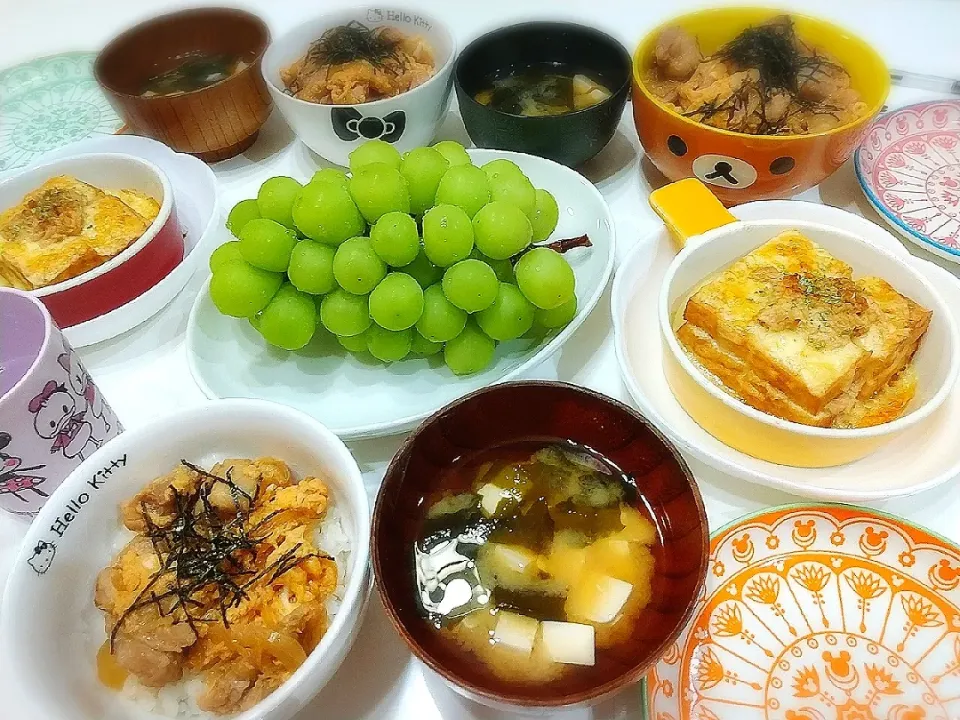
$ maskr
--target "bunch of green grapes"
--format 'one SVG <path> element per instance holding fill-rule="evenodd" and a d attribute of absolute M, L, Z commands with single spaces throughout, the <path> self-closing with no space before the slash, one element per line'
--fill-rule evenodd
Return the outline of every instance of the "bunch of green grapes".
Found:
<path fill-rule="evenodd" d="M 477 168 L 461 145 L 449 141 L 415 149 L 401 156 L 391 144 L 375 140 L 358 147 L 350 156 L 350 176 L 336 169 L 321 169 L 304 185 L 289 177 L 272 177 L 261 186 L 256 199 L 242 200 L 230 212 L 226 225 L 237 239 L 218 247 L 211 257 L 211 299 L 222 314 L 247 319 L 269 344 L 292 351 L 307 346 L 321 324 L 350 352 L 369 353 L 385 363 L 442 353 L 445 364 L 458 376 L 479 372 L 491 364 L 497 343 L 559 328 L 571 321 L 577 310 L 574 272 L 561 253 L 541 245 L 555 230 L 560 212 L 551 193 L 535 187 L 515 163 L 497 159 Z"/>

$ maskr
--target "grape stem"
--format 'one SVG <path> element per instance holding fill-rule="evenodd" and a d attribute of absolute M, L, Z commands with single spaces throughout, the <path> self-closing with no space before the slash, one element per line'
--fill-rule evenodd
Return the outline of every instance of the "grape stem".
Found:
<path fill-rule="evenodd" d="M 572 249 L 582 247 L 587 248 L 592 247 L 592 243 L 587 233 L 576 237 L 561 239 L 549 243 L 535 244 L 532 245 L 522 252 L 511 258 L 511 262 L 515 263 L 526 253 L 536 248 L 547 248 L 562 254 Z"/>
<path fill-rule="evenodd" d="M 592 243 L 587 234 L 585 234 L 571 238 L 561 239 L 535 247 L 546 247 L 562 254 L 571 249 L 582 247 L 592 247 Z"/>

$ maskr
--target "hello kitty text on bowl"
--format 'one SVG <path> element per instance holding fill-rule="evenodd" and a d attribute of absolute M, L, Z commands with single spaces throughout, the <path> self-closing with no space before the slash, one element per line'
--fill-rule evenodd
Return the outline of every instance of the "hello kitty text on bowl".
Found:
<path fill-rule="evenodd" d="M 118 254 L 99 265 L 72 278 L 30 291 L 46 305 L 57 324 L 62 328 L 68 328 L 108 313 L 142 295 L 165 277 L 182 262 L 184 255 L 184 238 L 175 209 L 175 198 L 169 179 L 160 168 L 144 159 L 121 153 L 99 153 L 64 157 L 26 170 L 0 183 L 0 212 L 18 205 L 26 195 L 53 177 L 68 176 L 107 192 L 122 190 L 136 190 L 156 200 L 160 205 L 159 213 L 142 235 Z"/>
<path fill-rule="evenodd" d="M 887 223 L 902 236 L 941 257 L 954 262 L 960 262 L 960 100 L 922 103 L 899 109 L 882 117 L 872 126 L 856 152 L 854 164 L 860 184 L 868 200 Z"/>
<path fill-rule="evenodd" d="M 317 646 L 303 658 L 292 675 L 251 707 L 230 716 L 235 720 L 289 720 L 334 674 L 357 635 L 372 582 L 369 564 L 370 505 L 357 462 L 339 439 L 319 423 L 288 407 L 257 401 L 226 401 L 198 406 L 169 415 L 127 432 L 99 450 L 74 471 L 51 498 L 27 534 L 11 567 L 0 614 L 0 663 L 24 703 L 22 717 L 55 720 L 80 718 L 156 720 L 183 711 L 180 717 L 214 718 L 181 695 L 196 696 L 195 688 L 167 684 L 168 694 L 153 695 L 147 688 L 134 686 L 119 693 L 104 686 L 97 676 L 97 652 L 106 640 L 104 618 L 94 601 L 96 578 L 132 536 L 121 520 L 118 505 L 134 496 L 156 477 L 167 474 L 184 458 L 206 469 L 227 458 L 275 457 L 287 464 L 297 480 L 310 475 L 320 477 L 328 489 L 337 527 L 318 547 L 337 557 L 339 606 L 332 609 L 327 628 Z"/>
<path fill-rule="evenodd" d="M 447 111 L 452 85 L 452 69 L 457 52 L 455 39 L 446 26 L 436 19 L 421 12 L 388 6 L 372 6 L 332 12 L 303 23 L 273 41 L 264 55 L 262 69 L 269 90 L 277 106 L 298 137 L 312 150 L 324 158 L 339 165 L 347 166 L 350 152 L 368 139 L 381 139 L 394 145 L 401 153 L 430 143 Z M 318 104 L 289 95 L 281 78 L 281 71 L 305 56 L 311 45 L 327 31 L 349 23 L 360 23 L 370 28 L 391 27 L 408 35 L 422 38 L 431 49 L 434 61 L 434 73 L 427 81 L 396 96 L 355 105 Z"/>
<path fill-rule="evenodd" d="M 122 428 L 115 415 L 40 301 L 22 291 L 0 287 L 0 409 L 0 509 L 22 516 L 34 516 L 64 478 L 101 446 L 121 432 Z"/>

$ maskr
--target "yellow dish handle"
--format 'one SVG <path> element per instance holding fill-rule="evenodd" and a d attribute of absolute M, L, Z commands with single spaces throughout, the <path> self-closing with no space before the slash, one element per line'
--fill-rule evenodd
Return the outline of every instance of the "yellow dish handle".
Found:
<path fill-rule="evenodd" d="M 725 208 L 717 197 L 697 178 L 688 178 L 667 185 L 652 192 L 649 197 L 649 203 L 654 210 L 663 220 L 679 248 L 683 247 L 688 239 L 695 236 L 730 223 L 735 222 L 736 218 Z"/>

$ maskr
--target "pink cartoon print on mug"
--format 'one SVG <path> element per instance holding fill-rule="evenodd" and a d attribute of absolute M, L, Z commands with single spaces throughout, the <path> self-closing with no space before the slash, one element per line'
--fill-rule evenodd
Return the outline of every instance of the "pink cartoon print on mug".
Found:
<path fill-rule="evenodd" d="M 26 505 L 31 494 L 45 498 L 49 495 L 40 486 L 45 482 L 46 478 L 37 472 L 43 469 L 44 465 L 25 466 L 22 459 L 5 451 L 11 442 L 12 438 L 9 433 L 0 433 L 0 496 L 7 496 L 15 499 Z"/>
<path fill-rule="evenodd" d="M 103 397 L 80 362 L 76 354 L 72 352 L 65 352 L 58 356 L 57 362 L 62 366 L 67 373 L 69 388 L 77 399 L 82 399 L 84 407 L 85 418 L 94 426 L 94 434 L 100 436 L 110 432 L 111 426 L 108 415 L 104 409 Z M 102 429 L 102 433 L 97 433 L 97 426 Z"/>
<path fill-rule="evenodd" d="M 78 406 L 77 399 L 67 389 L 65 385 L 54 380 L 49 380 L 38 395 L 33 397 L 28 406 L 29 411 L 34 415 L 34 427 L 39 437 L 51 441 L 50 450 L 52 454 L 61 454 L 65 457 L 85 459 L 101 446 L 102 440 L 95 437 L 93 425 L 86 418 L 86 409 Z"/>

